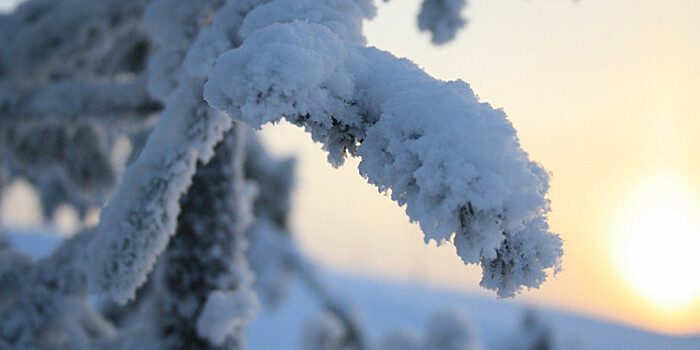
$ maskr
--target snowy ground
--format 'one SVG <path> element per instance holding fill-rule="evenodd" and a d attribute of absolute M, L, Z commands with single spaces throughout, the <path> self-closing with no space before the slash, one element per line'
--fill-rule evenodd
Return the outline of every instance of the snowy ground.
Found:
<path fill-rule="evenodd" d="M 516 303 L 491 300 L 477 296 L 447 292 L 418 286 L 399 285 L 357 277 L 351 277 L 334 274 L 328 278 L 332 288 L 361 308 L 375 338 L 398 328 L 408 328 L 422 334 L 430 317 L 435 311 L 445 308 L 461 308 L 479 329 L 484 343 L 489 349 L 503 349 L 517 330 L 526 309 Z M 671 337 L 570 314 L 544 310 L 537 310 L 543 322 L 554 329 L 556 341 L 563 349 L 600 350 L 637 350 L 651 349 L 700 350 L 700 337 Z M 297 349 L 300 341 L 301 328 L 305 320 L 318 311 L 318 307 L 309 293 L 300 286 L 296 286 L 288 299 L 278 310 L 260 315 L 250 329 L 251 349 Z"/>
<path fill-rule="evenodd" d="M 332 273 L 326 276 L 331 289 L 347 301 L 360 308 L 375 340 L 395 329 L 411 329 L 422 335 L 431 315 L 436 311 L 446 308 L 458 308 L 465 312 L 478 329 L 487 348 L 494 350 L 506 348 L 516 334 L 526 308 L 511 301 L 496 301 L 477 296 L 436 290 L 416 285 L 401 285 Z M 624 326 L 551 310 L 537 310 L 542 322 L 553 330 L 555 341 L 562 349 L 591 350 L 662 350 L 666 349 L 681 350 L 700 350 L 700 337 L 672 337 L 648 332 Z M 320 311 L 320 307 L 308 290 L 297 283 L 292 289 L 289 296 L 277 309 L 260 314 L 249 330 L 250 349 L 298 349 L 303 326 L 306 320 Z M 39 257 L 48 255 L 60 241 L 56 236 L 12 234 L 8 237 L 13 246 Z"/>

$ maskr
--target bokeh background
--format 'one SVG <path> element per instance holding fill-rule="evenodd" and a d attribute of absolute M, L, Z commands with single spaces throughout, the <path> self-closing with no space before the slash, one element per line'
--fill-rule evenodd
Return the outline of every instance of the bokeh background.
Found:
<path fill-rule="evenodd" d="M 567 310 L 670 334 L 700 334 L 700 1 L 694 0 L 471 0 L 464 14 L 470 22 L 454 41 L 442 46 L 432 46 L 427 33 L 418 33 L 416 21 L 420 0 L 394 0 L 379 3 L 378 17 L 365 24 L 369 44 L 414 61 L 432 75 L 443 80 L 461 79 L 471 84 L 482 100 L 506 111 L 529 155 L 552 172 L 550 225 L 566 241 L 563 271 L 536 290 L 522 292 L 515 300 L 533 305 Z M 274 154 L 297 157 L 297 185 L 292 212 L 292 226 L 304 251 L 323 266 L 335 270 L 405 283 L 429 284 L 436 287 L 494 296 L 478 286 L 480 275 L 477 266 L 464 266 L 450 245 L 424 244 L 418 226 L 410 223 L 402 210 L 358 175 L 356 158 L 335 170 L 328 164 L 321 149 L 299 128 L 283 124 L 264 128 L 262 135 Z M 27 226 L 38 222 L 36 202 L 26 185 L 15 183 L 4 198 L 0 212 L 6 225 Z M 56 224 L 67 231 L 75 223 L 68 207 Z M 9 10 L 19 0 L 0 0 L 0 10 Z"/>

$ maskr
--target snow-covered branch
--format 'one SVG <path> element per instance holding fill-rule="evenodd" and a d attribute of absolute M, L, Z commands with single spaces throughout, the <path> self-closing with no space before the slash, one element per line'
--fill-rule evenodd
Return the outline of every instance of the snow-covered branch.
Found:
<path fill-rule="evenodd" d="M 119 82 L 99 82 L 90 80 L 82 81 L 65 81 L 44 84 L 35 89 L 3 94 L 6 98 L 3 113 L 4 123 L 21 123 L 59 120 L 70 121 L 78 121 L 89 120 L 95 123 L 114 126 L 127 125 L 132 128 L 146 121 L 148 117 L 162 110 L 162 105 L 148 96 L 144 79 L 134 79 L 123 83 Z"/>
<path fill-rule="evenodd" d="M 347 153 L 361 157 L 360 174 L 403 207 L 411 220 L 420 223 L 426 241 L 453 242 L 465 263 L 481 263 L 485 273 L 482 285 L 497 290 L 500 296 L 512 296 L 523 287 L 536 287 L 544 280 L 546 268 L 557 268 L 562 253 L 560 238 L 549 232 L 546 220 L 549 204 L 545 196 L 548 188 L 549 174 L 522 150 L 513 127 L 503 111 L 481 102 L 467 84 L 461 81 L 445 82 L 433 79 L 412 63 L 376 49 L 364 47 L 353 40 L 352 30 L 345 26 L 324 24 L 335 12 L 327 11 L 316 15 L 314 24 L 307 20 L 270 24 L 244 21 L 242 32 L 248 33 L 242 45 L 221 55 L 211 73 L 205 89 L 205 98 L 215 108 L 227 111 L 232 118 L 256 128 L 283 118 L 306 129 L 315 141 L 322 142 L 332 164 L 340 165 Z M 280 6 L 280 11 L 286 7 L 274 1 L 260 8 Z"/>
<path fill-rule="evenodd" d="M 188 73 L 181 65 L 191 44 L 196 41 L 200 30 L 207 25 L 206 20 L 220 5 L 217 1 L 195 1 L 186 3 L 170 0 L 156 0 L 151 3 L 145 12 L 145 26 L 159 49 L 149 60 L 149 92 L 165 102 L 165 107 L 139 156 L 125 172 L 121 185 L 102 213 L 99 226 L 100 238 L 95 245 L 92 259 L 94 268 L 90 276 L 91 284 L 96 291 L 109 293 L 114 299 L 123 302 L 133 297 L 136 288 L 145 282 L 147 273 L 151 271 L 159 254 L 165 249 L 171 235 L 175 233 L 177 216 L 180 212 L 179 200 L 189 187 L 196 168 L 197 161 L 207 162 L 212 156 L 214 147 L 233 124 L 229 119 L 204 104 L 202 100 L 203 79 Z"/>

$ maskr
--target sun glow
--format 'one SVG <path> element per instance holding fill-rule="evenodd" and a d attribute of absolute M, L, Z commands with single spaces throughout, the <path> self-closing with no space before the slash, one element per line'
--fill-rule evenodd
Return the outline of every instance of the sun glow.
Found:
<path fill-rule="evenodd" d="M 674 311 L 679 310 L 700 300 L 700 279 L 697 274 L 700 269 L 700 210 L 686 188 L 676 179 L 665 177 L 653 181 L 632 198 L 621 219 L 613 244 L 613 252 L 622 276 L 629 285 L 664 311 Z"/>

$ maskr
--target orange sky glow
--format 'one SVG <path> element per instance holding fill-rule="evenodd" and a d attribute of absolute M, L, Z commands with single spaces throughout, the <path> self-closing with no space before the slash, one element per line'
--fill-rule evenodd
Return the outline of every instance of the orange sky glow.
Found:
<path fill-rule="evenodd" d="M 461 79 L 470 83 L 481 99 L 505 110 L 518 131 L 523 147 L 552 173 L 550 225 L 565 241 L 564 271 L 537 290 L 523 292 L 518 301 L 580 312 L 662 332 L 682 334 L 700 333 L 700 292 L 684 296 L 682 304 L 667 290 L 696 288 L 700 261 L 689 258 L 669 269 L 668 273 L 684 277 L 643 282 L 657 289 L 651 293 L 630 282 L 630 274 L 655 275 L 635 270 L 639 265 L 621 260 L 620 256 L 637 246 L 619 237 L 638 234 L 624 221 L 643 222 L 653 209 L 634 203 L 661 179 L 672 177 L 678 191 L 691 202 L 700 201 L 700 124 L 697 120 L 700 104 L 700 2 L 651 0 L 501 1 L 472 0 L 466 11 L 470 24 L 453 42 L 436 48 L 415 27 L 415 17 L 419 4 L 416 0 L 381 3 L 378 17 L 366 25 L 369 43 L 415 62 L 441 80 Z M 409 223 L 403 211 L 358 177 L 355 160 L 336 170 L 325 164 L 325 155 L 300 130 L 284 125 L 266 128 L 264 134 L 274 150 L 287 155 L 299 152 L 299 183 L 293 222 L 302 244 L 313 258 L 335 268 L 407 282 L 418 282 L 491 295 L 478 287 L 479 275 L 476 266 L 464 267 L 450 247 L 424 246 L 418 227 Z M 694 224 L 677 239 L 677 225 L 662 226 L 647 239 L 664 241 L 670 251 L 700 239 L 700 226 Z M 689 222 L 698 222 L 700 206 L 680 207 L 664 207 L 670 221 L 681 209 Z M 650 254 L 650 272 L 666 268 L 661 259 Z M 643 260 L 648 253 L 641 248 L 631 255 Z M 652 295 L 666 295 L 666 304 L 662 301 Z"/>

